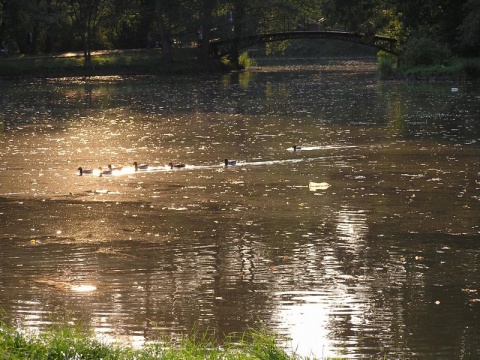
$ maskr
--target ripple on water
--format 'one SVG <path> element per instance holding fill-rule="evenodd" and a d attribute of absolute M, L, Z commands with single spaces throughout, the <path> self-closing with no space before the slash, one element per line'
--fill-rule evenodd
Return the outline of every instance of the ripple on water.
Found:
<path fill-rule="evenodd" d="M 8 116 L 0 130 L 0 195 L 2 309 L 19 323 L 25 320 L 26 327 L 40 329 L 53 322 L 51 310 L 64 309 L 76 319 L 86 319 L 99 336 L 139 343 L 161 335 L 181 335 L 195 326 L 214 327 L 219 333 L 242 332 L 262 321 L 277 334 L 289 336 L 301 354 L 327 358 L 345 352 L 353 358 L 375 357 L 384 346 L 394 358 L 407 358 L 413 353 L 447 358 L 477 344 L 475 314 L 478 295 L 461 289 L 476 290 L 478 262 L 478 155 L 477 87 L 453 98 L 449 87 L 441 85 L 412 86 L 376 84 L 373 61 L 361 69 L 358 62 L 338 67 L 331 62 L 286 74 L 285 68 L 262 69 L 254 74 L 228 74 L 221 81 L 185 78 L 159 82 L 144 78 L 70 83 L 6 84 L 2 106 Z M 124 168 L 102 176 L 77 176 L 77 167 L 106 170 L 108 163 Z M 309 192 L 309 181 L 330 184 L 327 190 Z M 135 172 L 132 162 L 149 163 L 148 168 Z M 430 353 L 431 349 L 439 349 L 438 340 L 449 356 Z M 168 162 L 187 164 L 185 168 L 170 170 Z M 237 160 L 236 166 L 224 167 L 224 158 Z"/>

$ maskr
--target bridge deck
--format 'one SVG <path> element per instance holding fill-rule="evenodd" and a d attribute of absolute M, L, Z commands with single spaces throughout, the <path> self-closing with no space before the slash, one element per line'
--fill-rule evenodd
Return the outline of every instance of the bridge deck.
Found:
<path fill-rule="evenodd" d="M 216 39 L 211 41 L 210 45 L 213 56 L 220 57 L 231 54 L 233 47 L 237 47 L 237 51 L 255 45 L 264 44 L 270 42 L 297 39 L 327 39 L 353 42 L 377 48 L 393 54 L 397 56 L 399 52 L 396 46 L 397 42 L 396 40 L 388 37 L 376 35 L 372 36 L 367 36 L 350 32 L 338 31 L 286 31 L 282 32 L 278 32 L 249 35 L 226 39 Z"/>

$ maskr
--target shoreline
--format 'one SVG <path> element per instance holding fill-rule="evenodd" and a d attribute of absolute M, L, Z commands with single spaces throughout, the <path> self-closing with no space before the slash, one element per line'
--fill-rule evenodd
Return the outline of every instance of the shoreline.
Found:
<path fill-rule="evenodd" d="M 20 56 L 0 58 L 0 81 L 42 80 L 56 78 L 80 78 L 84 79 L 107 76 L 156 76 L 163 77 L 183 75 L 212 74 L 231 73 L 245 70 L 230 68 L 217 60 L 207 65 L 199 62 L 195 49 L 187 48 L 179 48 L 175 51 L 173 63 L 166 63 L 161 57 L 161 51 L 154 49 L 102 50 L 92 52 L 91 65 L 85 66 L 82 53 L 71 53 L 31 56 L 24 57 Z M 390 68 L 386 74 L 381 69 L 379 60 L 373 57 L 372 61 L 378 65 L 376 71 L 380 81 L 389 82 L 422 83 L 459 83 L 476 82 L 480 80 L 480 59 L 458 59 L 452 65 L 441 67 L 437 66 L 402 69 Z M 337 57 L 328 56 L 324 57 L 287 57 L 279 57 L 253 58 L 254 63 L 260 63 L 251 68 L 262 67 L 261 63 L 301 63 L 314 61 L 319 62 L 335 59 L 342 60 L 354 60 L 358 58 L 365 59 L 365 56 Z"/>
<path fill-rule="evenodd" d="M 90 65 L 85 65 L 83 55 L 79 53 L 71 53 L 31 56 L 13 56 L 0 59 L 0 80 L 8 81 L 55 78 L 70 78 L 74 77 L 81 78 L 100 76 L 126 76 L 149 75 L 161 76 L 182 75 L 205 73 L 220 73 L 226 71 L 220 62 L 213 62 L 209 64 L 203 64 L 199 61 L 196 49 L 190 48 L 178 48 L 173 55 L 174 59 L 173 63 L 167 63 L 161 56 L 161 52 L 157 49 L 136 49 L 114 50 L 93 51 Z"/>

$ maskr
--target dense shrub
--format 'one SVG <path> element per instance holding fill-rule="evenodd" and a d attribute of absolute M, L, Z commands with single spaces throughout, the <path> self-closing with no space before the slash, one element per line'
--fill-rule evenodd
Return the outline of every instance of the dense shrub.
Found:
<path fill-rule="evenodd" d="M 463 62 L 463 70 L 467 78 L 477 79 L 480 78 L 480 59 L 478 58 L 474 58 L 472 59 L 468 59 Z"/>
<path fill-rule="evenodd" d="M 247 51 L 246 51 L 242 53 L 241 53 L 238 60 L 240 65 L 244 68 L 253 67 L 251 66 L 256 66 L 256 61 L 249 57 L 249 55 Z"/>
<path fill-rule="evenodd" d="M 377 69 L 381 79 L 390 78 L 396 75 L 397 71 L 397 58 L 395 55 L 388 53 L 384 51 L 377 52 Z"/>
<path fill-rule="evenodd" d="M 421 37 L 419 38 L 412 38 L 407 42 L 406 49 L 402 57 L 402 64 L 406 67 L 411 67 L 429 65 L 443 65 L 447 63 L 451 56 L 451 54 L 447 47 L 430 38 Z"/>

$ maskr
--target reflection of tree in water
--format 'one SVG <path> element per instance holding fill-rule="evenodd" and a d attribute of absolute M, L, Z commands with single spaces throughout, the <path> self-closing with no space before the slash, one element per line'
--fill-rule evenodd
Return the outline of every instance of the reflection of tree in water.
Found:
<path fill-rule="evenodd" d="M 86 83 L 84 89 L 84 98 L 85 104 L 87 108 L 93 108 L 93 84 Z"/>
<path fill-rule="evenodd" d="M 361 251 L 365 244 L 366 237 L 368 233 L 367 216 L 365 211 L 357 210 L 341 209 L 337 214 L 337 241 L 339 241 L 339 246 L 344 248 L 348 251 L 358 254 Z"/>
<path fill-rule="evenodd" d="M 31 315 L 34 328 L 50 321 L 46 313 L 61 308 L 89 318 L 99 333 L 152 337 L 186 331 L 196 325 L 221 331 L 242 331 L 262 319 L 280 335 L 295 329 L 301 340 L 308 328 L 314 344 L 321 335 L 342 348 L 342 341 L 366 352 L 384 345 L 391 350 L 395 345 L 420 350 L 429 330 L 444 339 L 445 331 L 429 329 L 429 324 L 441 324 L 437 315 L 442 313 L 446 326 L 462 334 L 472 344 L 476 325 L 468 320 L 476 315 L 476 303 L 469 303 L 479 297 L 460 289 L 476 287 L 477 244 L 462 248 L 469 241 L 464 233 L 477 235 L 476 167 L 479 152 L 474 147 L 445 145 L 447 142 L 424 142 L 422 123 L 406 123 L 404 114 L 433 111 L 431 106 L 411 101 L 411 93 L 396 99 L 379 98 L 374 108 L 371 99 L 365 112 L 347 126 L 344 119 L 360 111 L 361 97 L 344 112 L 343 102 L 351 93 L 362 91 L 354 86 L 345 94 L 343 83 L 333 84 L 324 76 L 318 90 L 300 86 L 315 79 L 309 76 L 293 77 L 287 85 L 279 78 L 256 74 L 246 89 L 238 82 L 225 86 L 217 81 L 196 82 L 177 78 L 175 82 L 128 81 L 69 83 L 58 80 L 14 88 L 10 85 L 1 100 L 7 123 L 2 134 L 8 140 L 5 167 L 12 168 L 0 172 L 2 191 L 33 196 L 35 204 L 17 195 L 0 210 L 5 240 L 2 250 L 1 295 L 6 312 L 21 320 Z M 100 178 L 76 176 L 77 161 L 85 165 L 105 166 L 111 162 L 129 166 L 135 159 L 165 165 L 174 156 L 193 168 L 175 173 L 164 170 Z M 57 290 L 71 281 L 95 281 L 98 290 L 83 294 Z M 285 150 L 300 135 L 313 147 L 294 153 Z M 332 186 L 326 192 L 308 190 L 308 181 L 328 181 Z M 221 162 L 232 150 L 242 166 L 224 168 Z M 462 335 L 452 335 L 448 349 L 456 349 Z M 403 141 L 404 134 L 418 130 L 415 141 Z M 448 120 L 457 107 L 442 111 Z M 443 233 L 454 234 L 456 239 L 446 242 Z M 463 123 L 446 123 L 449 129 Z M 385 126 L 384 115 L 393 120 Z M 283 160 L 269 165 L 266 160 Z"/>

